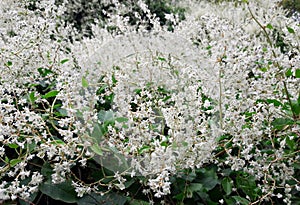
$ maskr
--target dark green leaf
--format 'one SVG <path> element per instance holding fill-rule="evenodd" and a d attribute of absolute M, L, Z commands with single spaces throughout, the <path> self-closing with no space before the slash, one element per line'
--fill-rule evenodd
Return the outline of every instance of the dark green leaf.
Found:
<path fill-rule="evenodd" d="M 292 105 L 292 110 L 294 114 L 299 115 L 300 113 L 300 103 L 298 101 L 294 100 L 290 103 L 292 103 L 291 107 Z"/>
<path fill-rule="evenodd" d="M 288 32 L 291 33 L 295 33 L 294 29 L 290 28 L 292 27 L 287 27 Z"/>
<path fill-rule="evenodd" d="M 133 91 L 137 94 L 140 94 L 142 90 L 143 89 L 136 89 Z"/>
<path fill-rule="evenodd" d="M 30 153 L 31 152 L 37 147 L 37 144 L 34 142 L 33 142 L 29 144 L 27 143 L 26 142 L 26 146 Z"/>
<path fill-rule="evenodd" d="M 46 99 L 49 98 L 54 97 L 60 92 L 56 90 L 51 90 L 53 91 L 50 91 L 44 95 L 43 94 L 42 98 Z"/>
<path fill-rule="evenodd" d="M 267 72 L 268 70 L 268 68 L 264 67 L 260 67 L 262 68 L 258 68 L 263 72 Z"/>
<path fill-rule="evenodd" d="M 271 29 L 273 29 L 273 26 L 271 24 L 267 24 L 266 27 L 266 28 Z"/>
<path fill-rule="evenodd" d="M 11 167 L 13 167 L 22 161 L 21 159 L 14 159 L 10 160 L 9 164 L 10 164 Z"/>
<path fill-rule="evenodd" d="M 166 61 L 166 59 L 162 57 L 158 57 L 158 60 L 162 61 Z"/>
<path fill-rule="evenodd" d="M 274 129 L 279 130 L 281 130 L 294 123 L 293 120 L 292 120 L 288 118 L 278 118 L 276 119 L 271 123 L 274 128 Z"/>
<path fill-rule="evenodd" d="M 287 70 L 285 74 L 287 76 L 285 77 L 290 77 L 294 74 L 293 73 L 291 68 Z"/>
<path fill-rule="evenodd" d="M 77 204 L 80 205 L 119 205 L 123 205 L 126 203 L 127 199 L 126 197 L 113 192 L 111 193 L 109 193 L 102 196 L 102 195 L 94 193 L 89 194 L 91 195 L 86 195 L 80 199 L 78 200 Z"/>
<path fill-rule="evenodd" d="M 130 205 L 150 205 L 150 202 L 143 201 L 141 200 L 131 199 L 133 198 L 128 198 L 129 204 Z"/>
<path fill-rule="evenodd" d="M 29 95 L 29 99 L 31 103 L 34 103 L 37 98 L 35 96 L 35 92 L 31 92 Z"/>
<path fill-rule="evenodd" d="M 70 180 L 64 182 L 59 184 L 54 184 L 50 181 L 52 180 L 49 180 L 42 184 L 41 184 L 39 188 L 42 193 L 52 198 L 53 199 L 61 201 L 68 203 L 76 203 L 78 200 L 79 199 L 75 196 L 77 195 L 72 185 Z"/>
<path fill-rule="evenodd" d="M 226 195 L 230 195 L 232 191 L 232 187 L 231 180 L 229 177 L 227 177 L 223 179 L 221 183 L 222 187 L 226 194 Z"/>
<path fill-rule="evenodd" d="M 117 81 L 114 74 L 113 76 L 112 74 L 112 81 L 114 85 L 115 83 L 116 85 Z"/>
<path fill-rule="evenodd" d="M 255 177 L 253 176 L 238 176 L 236 179 L 237 187 L 240 189 L 253 200 L 255 200 L 258 195 L 258 191 L 259 191 L 255 182 Z"/>
<path fill-rule="evenodd" d="M 298 78 L 300 78 L 300 69 L 296 69 L 295 73 L 295 77 Z"/>
<path fill-rule="evenodd" d="M 69 61 L 69 59 L 64 59 L 59 62 L 62 64 L 63 64 Z"/>
<path fill-rule="evenodd" d="M 199 179 L 200 180 L 196 180 L 199 182 L 204 185 L 202 186 L 208 191 L 214 188 L 219 182 L 215 169 L 209 168 L 211 169 L 203 169 L 199 170 L 201 172 L 197 173 L 200 175 L 198 177 Z"/>
<path fill-rule="evenodd" d="M 191 183 L 189 187 L 189 188 L 192 192 L 196 192 L 204 190 L 203 189 L 203 184 L 199 183 Z"/>
<path fill-rule="evenodd" d="M 15 149 L 19 147 L 19 145 L 15 143 L 11 143 L 7 145 L 11 148 L 14 149 Z"/>
<path fill-rule="evenodd" d="M 37 69 L 41 76 L 44 77 L 51 73 L 53 73 L 53 71 L 52 70 L 40 67 L 40 68 Z"/>
<path fill-rule="evenodd" d="M 145 145 L 137 151 L 139 152 L 137 153 L 141 154 L 150 150 L 151 147 L 146 145 Z"/>
<path fill-rule="evenodd" d="M 50 164 L 46 162 L 47 163 L 44 163 L 41 170 L 41 174 L 46 177 L 49 178 L 50 178 L 53 173 L 53 169 Z"/>
<path fill-rule="evenodd" d="M 290 139 L 289 135 L 287 138 L 286 136 L 286 143 L 292 151 L 295 149 L 296 149 L 296 144 L 295 140 L 291 139 Z"/>
<path fill-rule="evenodd" d="M 162 141 L 160 145 L 164 147 L 168 147 L 168 142 L 164 141 L 163 142 Z"/>
<path fill-rule="evenodd" d="M 282 103 L 277 100 L 273 99 L 268 99 L 265 101 L 269 104 L 274 104 L 274 106 L 279 107 L 277 106 L 282 106 Z"/>
<path fill-rule="evenodd" d="M 294 168 L 300 170 L 300 162 L 295 162 L 293 165 Z"/>
<path fill-rule="evenodd" d="M 32 205 L 35 203 L 32 203 L 38 195 L 38 192 L 34 192 L 36 193 L 32 193 L 28 199 L 24 200 L 23 201 L 20 197 L 19 200 L 20 205 Z M 5 205 L 9 205 L 7 204 L 2 204 Z M 17 204 L 13 204 L 11 205 L 15 205 Z"/>
<path fill-rule="evenodd" d="M 231 197 L 229 198 L 224 198 L 226 203 L 225 204 L 231 205 L 235 205 L 236 203 L 236 201 Z"/>
<path fill-rule="evenodd" d="M 5 64 L 8 66 L 12 66 L 12 62 L 10 61 L 9 61 Z"/>
<path fill-rule="evenodd" d="M 251 202 L 246 199 L 239 196 L 233 196 L 232 199 L 233 197 L 236 202 L 237 203 L 243 205 L 249 205 L 250 203 Z"/>

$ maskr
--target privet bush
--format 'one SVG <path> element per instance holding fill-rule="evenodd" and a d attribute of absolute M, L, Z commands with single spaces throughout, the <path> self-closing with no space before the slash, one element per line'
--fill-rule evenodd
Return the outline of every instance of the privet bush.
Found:
<path fill-rule="evenodd" d="M 96 204 L 291 204 L 299 202 L 299 132 L 300 108 L 299 23 L 286 17 L 284 12 L 275 1 L 246 1 L 237 6 L 225 2 L 218 6 L 205 1 L 187 2 L 190 9 L 185 21 L 180 22 L 176 15 L 166 14 L 166 18 L 175 25 L 173 32 L 160 22 L 143 1 L 138 1 L 138 6 L 145 16 L 135 15 L 139 26 L 131 26 L 127 17 L 118 13 L 127 6 L 119 1 L 111 1 L 115 9 L 105 11 L 110 20 L 105 28 L 93 25 L 93 37 L 71 43 L 69 37 L 78 35 L 70 25 L 58 26 L 59 18 L 69 9 L 67 1 L 58 5 L 53 1 L 37 1 L 34 9 L 29 8 L 30 1 L 1 1 L 1 20 L 0 131 L 0 163 L 1 169 L 0 200 L 29 204 L 59 203 Z M 107 27 L 115 27 L 117 32 L 109 32 Z M 149 21 L 153 26 L 150 32 L 147 28 Z"/>
<path fill-rule="evenodd" d="M 147 29 L 150 30 L 153 26 L 151 22 L 147 20 L 148 18 L 141 8 L 139 6 L 139 0 L 129 0 L 117 2 L 110 0 L 103 1 L 97 0 L 69 0 L 66 4 L 64 14 L 57 17 L 57 26 L 72 25 L 72 28 L 78 32 L 76 36 L 72 35 L 68 37 L 74 40 L 78 40 L 84 37 L 93 37 L 92 27 L 96 25 L 103 28 L 105 27 L 112 32 L 121 32 L 115 25 L 117 19 L 112 17 L 112 13 L 116 14 L 120 17 L 124 18 L 131 25 L 139 26 L 142 20 L 146 22 Z M 165 15 L 176 15 L 179 20 L 183 20 L 185 18 L 184 13 L 185 9 L 183 7 L 179 7 L 177 1 L 165 0 L 152 1 L 148 0 L 145 3 L 151 13 L 157 17 L 160 25 L 167 25 L 169 30 L 172 30 L 174 25 L 172 21 L 168 20 Z M 26 8 L 32 11 L 38 10 L 40 0 L 28 0 Z M 63 6 L 66 2 L 63 0 L 55 0 L 55 6 Z"/>

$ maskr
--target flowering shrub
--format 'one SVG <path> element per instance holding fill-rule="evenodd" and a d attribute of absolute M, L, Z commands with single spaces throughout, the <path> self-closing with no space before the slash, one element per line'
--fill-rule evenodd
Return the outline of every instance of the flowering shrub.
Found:
<path fill-rule="evenodd" d="M 71 42 L 69 36 L 79 35 L 70 25 L 58 26 L 59 20 L 69 8 L 66 0 L 58 5 L 53 1 L 35 1 L 35 9 L 31 9 L 32 1 L 6 1 L 0 3 L 1 14 L 0 126 L 0 201 L 17 201 L 23 204 L 37 204 L 61 202 L 83 204 L 272 204 L 291 204 L 300 200 L 299 168 L 300 105 L 299 32 L 299 22 L 284 16 L 285 12 L 274 1 L 251 1 L 237 4 L 224 2 L 221 6 L 207 2 L 190 1 L 186 7 L 190 9 L 185 21 L 179 22 L 179 16 L 167 13 L 165 17 L 174 27 L 173 31 L 161 23 L 142 0 L 136 4 L 145 16 L 135 16 L 140 23 L 132 26 L 126 17 L 117 12 L 127 7 L 120 1 L 111 1 L 115 9 L 105 11 L 109 19 L 105 28 L 93 25 L 93 37 Z M 109 32 L 108 27 L 116 27 L 115 32 Z M 148 30 L 149 21 L 153 27 Z"/>

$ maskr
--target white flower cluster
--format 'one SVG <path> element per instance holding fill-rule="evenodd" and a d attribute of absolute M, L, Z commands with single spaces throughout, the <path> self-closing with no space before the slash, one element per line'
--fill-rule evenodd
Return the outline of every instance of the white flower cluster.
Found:
<path fill-rule="evenodd" d="M 227 166 L 236 171 L 242 170 L 256 177 L 266 200 L 276 188 L 285 187 L 285 202 L 289 203 L 291 195 L 287 182 L 294 175 L 293 162 L 299 160 L 296 156 L 299 150 L 289 155 L 284 152 L 288 141 L 299 136 L 300 126 L 294 123 L 285 132 L 288 137 L 275 136 L 273 122 L 282 118 L 298 119 L 294 112 L 283 113 L 284 109 L 298 98 L 300 90 L 300 78 L 296 76 L 299 63 L 299 26 L 295 21 L 284 16 L 284 12 L 272 1 L 254 1 L 236 6 L 231 3 L 224 3 L 222 7 L 205 2 L 194 1 L 188 18 L 177 25 L 173 32 L 168 32 L 141 0 L 138 4 L 154 27 L 152 32 L 146 32 L 142 22 L 139 28 L 130 26 L 127 19 L 120 15 L 117 11 L 127 11 L 122 3 L 115 1 L 116 11 L 112 12 L 106 11 L 110 19 L 107 26 L 118 26 L 121 32 L 111 33 L 94 25 L 94 38 L 71 43 L 68 38 L 76 33 L 68 27 L 62 28 L 56 22 L 67 8 L 67 4 L 55 5 L 55 1 L 40 0 L 35 11 L 27 9 L 28 1 L 13 1 L 9 4 L 0 3 L 0 69 L 0 200 L 28 198 L 43 181 L 42 173 L 32 171 L 34 162 L 43 163 L 45 159 L 52 167 L 51 179 L 53 183 L 62 183 L 68 178 L 73 178 L 72 184 L 79 197 L 97 190 L 95 184 L 90 187 L 72 173 L 72 167 L 79 165 L 84 167 L 91 158 L 110 168 L 110 157 L 105 160 L 104 149 L 114 150 L 119 162 L 125 159 L 131 168 L 113 170 L 115 179 L 111 186 L 121 190 L 125 189 L 125 174 L 140 175 L 148 179 L 146 184 L 158 199 L 171 193 L 170 175 L 175 175 L 178 170 L 199 168 L 208 163 L 216 163 L 219 167 Z M 108 96 L 113 96 L 109 106 L 113 116 L 100 118 L 96 105 L 105 103 Z M 226 160 L 219 160 L 213 153 L 218 146 L 224 148 Z M 265 152 L 258 147 L 262 141 L 269 141 L 272 153 Z M 284 36 L 284 44 L 276 45 L 279 36 Z M 102 137 L 100 142 L 96 140 L 95 136 Z M 23 183 L 25 178 L 30 178 L 29 182 Z M 178 22 L 169 15 L 168 19 Z M 105 122 L 112 119 L 117 119 L 113 122 Z M 277 193 L 278 198 L 284 197 Z"/>

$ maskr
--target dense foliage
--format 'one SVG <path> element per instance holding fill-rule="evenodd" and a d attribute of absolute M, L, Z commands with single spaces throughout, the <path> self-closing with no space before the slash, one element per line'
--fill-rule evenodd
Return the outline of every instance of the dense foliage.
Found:
<path fill-rule="evenodd" d="M 0 156 L 0 204 L 39 204 L 219 204 L 300 204 L 300 164 L 299 160 L 300 114 L 300 71 L 299 22 L 288 15 L 289 11 L 283 10 L 278 1 L 253 1 L 212 3 L 208 1 L 176 1 L 178 7 L 171 6 L 175 1 L 101 1 L 100 7 L 93 7 L 100 1 L 28 0 L 2 0 L 0 4 Z"/>

